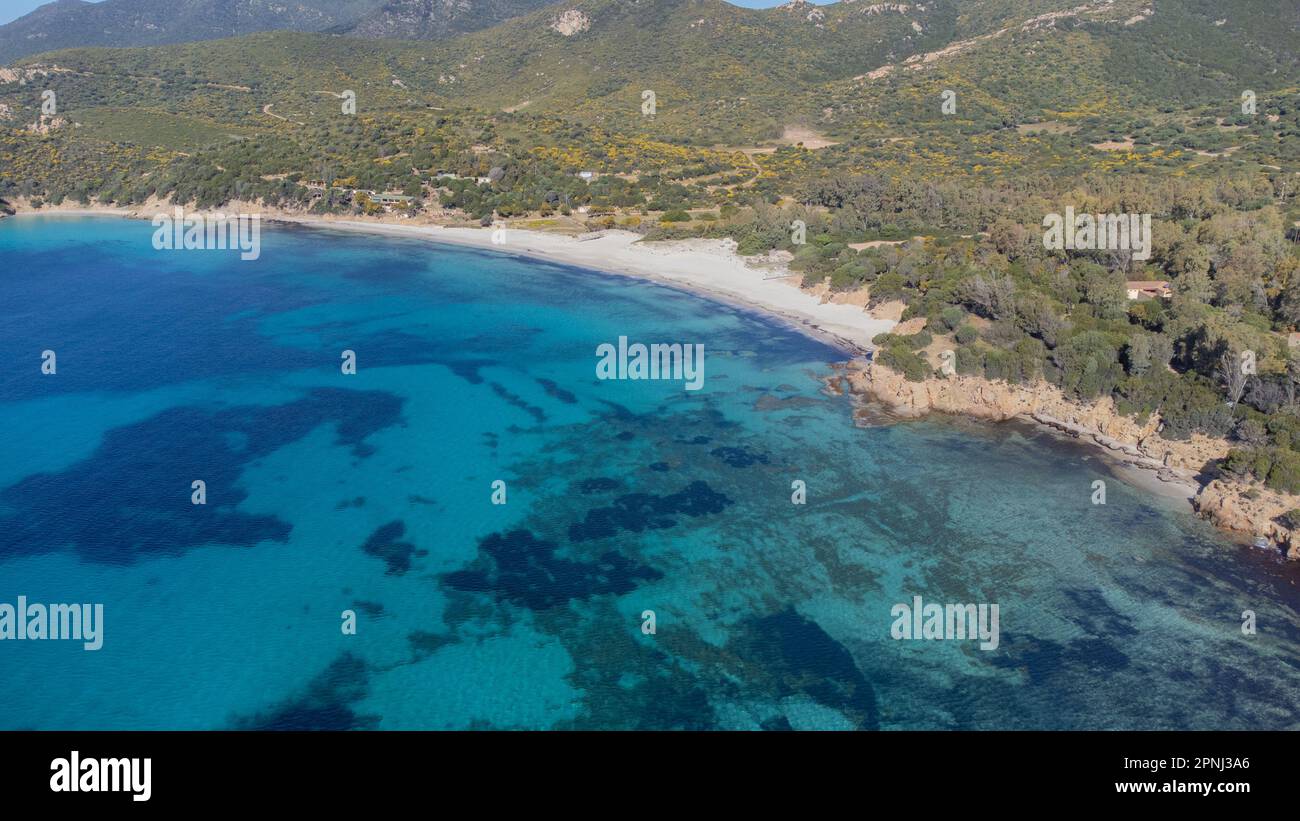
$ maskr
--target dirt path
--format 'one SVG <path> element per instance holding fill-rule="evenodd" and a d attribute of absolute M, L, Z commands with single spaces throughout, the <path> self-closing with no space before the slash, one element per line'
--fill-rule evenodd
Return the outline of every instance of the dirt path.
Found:
<path fill-rule="evenodd" d="M 262 109 L 263 113 L 280 120 L 287 122 L 292 122 L 298 125 L 305 125 L 305 123 L 298 121 L 292 121 L 285 117 L 270 111 L 274 104 L 272 103 L 267 103 Z"/>

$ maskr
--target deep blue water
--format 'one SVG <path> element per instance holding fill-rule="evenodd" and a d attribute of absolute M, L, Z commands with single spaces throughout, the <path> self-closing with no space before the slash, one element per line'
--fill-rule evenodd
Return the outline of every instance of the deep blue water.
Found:
<path fill-rule="evenodd" d="M 100 218 L 27 218 L 0 222 L 0 602 L 103 602 L 104 649 L 87 653 L 78 642 L 0 641 L 0 728 L 1300 728 L 1300 572 L 1271 555 L 1234 545 L 1203 523 L 1126 485 L 1090 452 L 1020 427 L 939 421 L 856 428 L 848 400 L 823 394 L 821 380 L 842 354 L 760 317 L 653 284 L 430 243 L 282 228 L 265 230 L 259 261 L 224 252 L 154 252 L 149 223 Z M 618 339 L 705 344 L 706 386 L 595 379 L 596 346 Z M 917 595 L 930 602 L 999 604 L 1001 646 L 988 652 L 967 641 L 894 641 L 890 608 Z M 1091 505 L 1093 480 L 1108 482 L 1107 505 Z M 208 504 L 191 505 L 192 480 L 206 481 Z M 344 349 L 357 352 L 358 374 L 339 372 Z M 791 504 L 792 480 L 807 482 L 807 505 Z M 41 351 L 57 352 L 57 374 L 41 374 Z M 356 636 L 340 631 L 343 610 L 358 614 Z M 491 504 L 491 483 L 507 482 L 507 504 Z M 1242 611 L 1255 611 L 1258 634 L 1242 635 Z M 644 610 L 656 612 L 656 633 L 641 632 Z"/>

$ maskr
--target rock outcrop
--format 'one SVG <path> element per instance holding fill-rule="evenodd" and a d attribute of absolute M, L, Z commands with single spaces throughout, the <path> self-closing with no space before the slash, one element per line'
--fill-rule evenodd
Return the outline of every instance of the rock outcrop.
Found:
<path fill-rule="evenodd" d="M 1283 513 L 1300 507 L 1300 497 L 1275 492 L 1254 484 L 1215 476 L 1217 463 L 1226 456 L 1232 445 L 1227 441 L 1196 434 L 1186 441 L 1167 440 L 1159 435 L 1161 420 L 1155 413 L 1143 423 L 1119 413 L 1110 397 L 1093 402 L 1081 402 L 1066 397 L 1057 387 L 1041 382 L 1023 387 L 972 376 L 954 376 L 915 382 L 877 362 L 859 361 L 846 368 L 844 378 L 852 392 L 884 405 L 896 416 L 919 417 L 935 411 L 996 421 L 1018 418 L 1033 421 L 1090 441 L 1133 463 L 1162 471 L 1162 478 L 1195 479 L 1200 488 L 1192 504 L 1198 513 L 1223 529 L 1254 539 L 1263 536 L 1293 559 L 1300 559 L 1300 533 L 1294 533 L 1279 521 Z"/>
<path fill-rule="evenodd" d="M 577 9 L 566 9 L 553 20 L 550 25 L 551 29 L 566 37 L 572 36 L 589 30 L 591 22 L 587 15 Z"/>
<path fill-rule="evenodd" d="M 1198 513 L 1221 528 L 1253 538 L 1263 537 L 1286 552 L 1288 559 L 1300 560 L 1300 532 L 1287 526 L 1284 514 L 1300 506 L 1300 497 L 1275 492 L 1256 484 L 1252 485 L 1215 479 L 1206 484 L 1196 496 L 1194 505 Z"/>

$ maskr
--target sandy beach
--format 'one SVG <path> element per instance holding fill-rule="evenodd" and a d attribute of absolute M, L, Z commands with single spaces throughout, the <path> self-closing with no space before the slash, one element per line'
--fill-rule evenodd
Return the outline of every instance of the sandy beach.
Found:
<path fill-rule="evenodd" d="M 572 265 L 608 273 L 632 276 L 674 285 L 711 298 L 755 309 L 800 327 L 818 338 L 835 343 L 852 354 L 873 350 L 872 338 L 896 325 L 895 321 L 874 318 L 859 306 L 824 302 L 796 286 L 797 278 L 764 278 L 770 274 L 752 267 L 736 254 L 734 241 L 703 239 L 647 243 L 635 232 L 609 229 L 590 239 L 512 228 L 505 229 L 504 243 L 493 244 L 493 229 L 410 225 L 341 220 L 323 220 L 290 216 L 273 219 L 322 228 L 360 231 L 398 236 L 417 237 Z"/>
<path fill-rule="evenodd" d="M 872 338 L 893 328 L 898 322 L 872 316 L 859 304 L 824 302 L 820 295 L 798 288 L 799 276 L 773 277 L 789 271 L 779 267 L 757 268 L 735 253 L 734 240 L 699 239 L 663 242 L 640 242 L 640 234 L 611 229 L 580 237 L 507 227 L 504 243 L 494 243 L 492 228 L 452 227 L 423 223 L 402 224 L 373 220 L 323 218 L 260 209 L 264 222 L 292 224 L 314 229 L 394 236 L 476 248 L 580 267 L 604 274 L 628 276 L 655 281 L 718 301 L 762 313 L 842 350 L 847 360 L 873 350 Z M 1145 464 L 1086 439 L 1114 467 L 1117 477 L 1188 513 L 1201 484 L 1189 475 L 1160 474 L 1157 464 Z M 131 210 L 104 206 L 21 209 L 15 216 L 113 216 L 149 220 L 156 213 L 170 213 L 170 204 L 152 204 Z M 1065 437 L 1052 426 L 1025 417 L 1039 429 Z M 237 204 L 232 204 L 227 214 L 241 211 Z M 259 213 L 251 205 L 242 212 Z"/>
<path fill-rule="evenodd" d="M 507 227 L 503 243 L 493 243 L 493 229 L 322 218 L 262 210 L 264 221 L 290 223 L 313 228 L 415 238 L 482 249 L 586 268 L 599 272 L 647 279 L 681 288 L 716 300 L 762 312 L 844 350 L 847 355 L 858 355 L 874 349 L 871 339 L 895 326 L 895 321 L 872 317 L 861 306 L 828 302 L 798 287 L 799 276 L 774 278 L 771 272 L 752 267 L 736 253 L 734 240 L 699 239 L 663 242 L 639 242 L 641 235 L 624 230 L 607 230 L 586 238 Z M 94 207 L 21 211 L 16 215 L 113 216 L 149 219 L 155 211 L 148 208 L 132 209 Z M 170 206 L 158 206 L 157 212 L 170 212 Z"/>

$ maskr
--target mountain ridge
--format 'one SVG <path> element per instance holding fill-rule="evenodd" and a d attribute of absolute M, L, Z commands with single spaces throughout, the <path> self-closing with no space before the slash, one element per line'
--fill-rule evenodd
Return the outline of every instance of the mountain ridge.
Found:
<path fill-rule="evenodd" d="M 482 29 L 555 2 L 555 0 L 385 0 L 378 8 L 345 25 L 335 27 L 329 32 L 370 39 L 395 39 L 424 40 L 437 39 Z"/>
<path fill-rule="evenodd" d="M 1273 86 L 1296 72 L 1300 9 L 1281 14 L 1260 0 L 1240 0 L 1248 12 L 1223 18 L 1212 0 L 1189 0 L 1176 4 L 1148 0 L 933 0 L 917 4 L 846 1 L 821 7 L 798 2 L 763 10 L 739 8 L 721 0 L 564 0 L 475 32 L 432 41 L 364 40 L 332 33 L 261 33 L 230 39 L 101 54 L 92 49 L 67 50 L 42 56 L 93 73 L 132 72 L 171 81 L 264 88 L 278 106 L 308 101 L 331 85 L 365 92 L 369 106 L 457 104 L 488 111 L 536 113 L 626 132 L 642 132 L 700 144 L 772 141 L 793 126 L 813 128 L 843 139 L 890 136 L 900 127 L 921 122 L 955 138 L 975 120 L 997 118 L 1008 124 L 1056 118 L 1123 116 L 1131 110 L 1238 96 L 1244 88 Z M 937 99 L 948 90 L 960 97 L 959 117 L 943 117 Z M 643 92 L 656 95 L 655 117 L 642 115 Z M 134 100 L 144 89 L 122 89 L 116 92 Z"/>
<path fill-rule="evenodd" d="M 81 47 L 141 47 L 205 41 L 269 31 L 327 32 L 363 38 L 434 39 L 489 27 L 514 16 L 534 10 L 554 0 L 283 0 L 104 0 L 98 4 L 78 0 L 54 0 L 0 27 L 0 65 L 48 50 Z"/>

